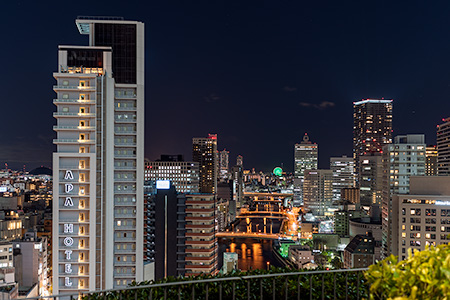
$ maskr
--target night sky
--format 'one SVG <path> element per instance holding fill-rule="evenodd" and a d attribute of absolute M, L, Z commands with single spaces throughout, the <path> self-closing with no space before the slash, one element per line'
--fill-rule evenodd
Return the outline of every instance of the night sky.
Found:
<path fill-rule="evenodd" d="M 54 133 L 51 126 L 57 123 L 51 114 L 55 111 L 52 73 L 57 70 L 57 45 L 88 45 L 87 37 L 79 34 L 74 21 L 78 15 L 103 16 L 122 16 L 126 19 L 144 21 L 146 28 L 146 158 L 155 159 L 161 154 L 184 154 L 186 159 L 191 159 L 191 137 L 202 137 L 217 132 L 219 148 L 230 150 L 230 163 L 234 165 L 237 154 L 244 155 L 244 167 L 267 171 L 282 163 L 288 172 L 293 169 L 293 145 L 301 140 L 306 131 L 319 146 L 319 168 L 329 168 L 329 156 L 352 155 L 352 103 L 363 98 L 377 98 L 394 99 L 394 134 L 424 133 L 428 144 L 435 143 L 436 125 L 450 115 L 450 1 L 214 1 L 10 1 L 2 4 L 2 41 L 0 49 L 2 68 L 0 74 L 1 100 L 3 104 L 0 155 L 0 164 L 7 162 L 11 168 L 20 169 L 26 164 L 27 171 L 40 165 L 51 166 Z"/>

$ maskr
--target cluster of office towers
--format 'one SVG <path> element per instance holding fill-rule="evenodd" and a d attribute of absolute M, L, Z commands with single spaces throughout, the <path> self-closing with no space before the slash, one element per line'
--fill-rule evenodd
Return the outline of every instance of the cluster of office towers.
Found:
<path fill-rule="evenodd" d="M 215 236 L 216 231 L 222 230 L 235 219 L 237 206 L 243 197 L 243 174 L 241 165 L 234 166 L 230 172 L 228 151 L 217 152 L 217 134 L 210 134 L 205 138 L 193 138 L 192 145 L 192 161 L 184 161 L 182 155 L 162 155 L 160 159 L 156 161 L 145 160 L 145 177 L 144 238 L 144 274 L 154 272 L 155 278 L 160 279 L 169 276 L 185 276 L 203 273 L 215 274 L 217 270 L 217 240 Z"/>
<path fill-rule="evenodd" d="M 296 202 L 318 216 L 332 216 L 339 204 L 351 202 L 370 212 L 374 220 L 381 219 L 382 229 L 381 254 L 382 258 L 392 254 L 405 258 L 408 247 L 415 247 L 420 250 L 427 245 L 434 245 L 448 242 L 448 232 L 450 227 L 431 224 L 450 224 L 445 206 L 449 204 L 450 194 L 445 187 L 450 183 L 445 176 L 450 176 L 450 118 L 443 119 L 443 124 L 439 125 L 437 131 L 437 146 L 426 146 L 424 134 L 415 134 L 399 135 L 392 139 L 392 100 L 365 99 L 354 103 L 353 157 L 336 157 L 330 159 L 330 170 L 317 170 L 318 152 L 318 145 L 310 142 L 306 133 L 301 143 L 295 145 L 294 152 L 295 175 L 294 190 Z M 422 220 L 416 214 L 424 211 Z M 445 219 L 437 220 L 435 216 L 440 216 Z M 415 206 L 411 210 L 408 205 Z M 414 200 L 412 193 L 416 193 Z M 412 218 L 406 218 L 411 214 Z"/>

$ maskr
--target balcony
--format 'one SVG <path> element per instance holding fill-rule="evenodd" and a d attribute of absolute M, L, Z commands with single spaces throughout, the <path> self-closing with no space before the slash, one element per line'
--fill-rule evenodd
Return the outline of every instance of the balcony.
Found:
<path fill-rule="evenodd" d="M 116 146 L 121 146 L 121 147 L 125 146 L 125 147 L 129 146 L 134 147 L 136 146 L 136 142 L 119 142 L 115 141 L 114 144 Z"/>
<path fill-rule="evenodd" d="M 117 170 L 136 170 L 136 166 L 114 166 L 114 169 Z"/>
<path fill-rule="evenodd" d="M 61 104 L 59 103 L 68 104 L 95 104 L 96 102 L 96 100 L 91 99 L 87 100 L 77 99 L 53 99 L 53 103 L 56 104 Z"/>
<path fill-rule="evenodd" d="M 129 158 L 131 159 L 136 158 L 136 154 L 114 154 L 114 158 Z"/>
<path fill-rule="evenodd" d="M 124 118 L 126 119 L 122 118 L 120 119 L 116 118 L 115 121 L 115 123 L 135 123 L 137 122 L 136 118 Z"/>
<path fill-rule="evenodd" d="M 82 118 L 89 117 L 94 117 L 97 115 L 94 113 L 87 113 L 69 112 L 54 112 L 53 115 L 55 118 L 58 117 L 84 117 Z"/>
<path fill-rule="evenodd" d="M 115 111 L 136 111 L 136 107 L 115 107 Z"/>
<path fill-rule="evenodd" d="M 95 131 L 96 127 L 94 126 L 61 126 L 55 125 L 57 126 L 53 126 L 53 130 L 57 131 L 58 130 L 64 130 L 71 131 L 75 130 L 90 131 Z"/>
<path fill-rule="evenodd" d="M 95 140 L 90 140 L 92 139 L 87 140 L 73 139 L 54 139 L 53 142 L 55 144 L 95 144 Z"/>
<path fill-rule="evenodd" d="M 116 131 L 114 132 L 116 136 L 123 136 L 121 135 L 127 136 L 132 135 L 136 135 L 137 132 L 135 131 Z"/>
<path fill-rule="evenodd" d="M 136 178 L 114 178 L 114 182 L 136 182 Z"/>
<path fill-rule="evenodd" d="M 130 225 L 122 225 L 120 226 L 116 225 L 114 226 L 115 230 L 135 230 L 136 228 L 136 226 Z"/>
<path fill-rule="evenodd" d="M 95 91 L 97 87 L 93 86 L 72 86 L 58 85 L 54 85 L 53 88 L 54 91 Z"/>

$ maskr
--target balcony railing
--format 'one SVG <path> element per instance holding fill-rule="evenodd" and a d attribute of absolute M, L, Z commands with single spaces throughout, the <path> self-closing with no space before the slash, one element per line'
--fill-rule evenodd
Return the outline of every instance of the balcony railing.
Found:
<path fill-rule="evenodd" d="M 366 269 L 349 269 L 347 270 L 306 271 L 279 273 L 230 277 L 220 277 L 202 276 L 206 279 L 197 280 L 192 277 L 180 278 L 179 281 L 146 285 L 130 286 L 123 289 L 109 290 L 85 293 L 57 295 L 45 297 L 47 299 L 75 299 L 79 297 L 83 299 L 271 299 L 275 300 L 292 299 L 369 299 L 369 288 L 363 273 Z M 45 299 L 41 297 L 28 299 Z"/>
<path fill-rule="evenodd" d="M 53 88 L 55 90 L 73 90 L 90 91 L 95 91 L 96 87 L 94 86 L 72 86 L 58 85 L 54 85 Z"/>
<path fill-rule="evenodd" d="M 54 139 L 53 142 L 55 144 L 94 144 L 95 142 L 95 140 L 89 139 L 82 140 L 78 139 Z"/>
<path fill-rule="evenodd" d="M 65 126 L 55 125 L 54 127 L 53 125 L 53 130 L 81 130 L 86 131 L 90 130 L 94 130 L 97 128 L 94 126 Z"/>
<path fill-rule="evenodd" d="M 62 103 L 66 104 L 67 103 L 72 103 L 91 104 L 95 104 L 96 102 L 96 100 L 94 99 L 53 99 L 53 103 L 55 104 Z"/>
<path fill-rule="evenodd" d="M 53 115 L 55 117 L 94 117 L 97 115 L 94 113 L 87 113 L 69 112 L 54 112 Z"/>

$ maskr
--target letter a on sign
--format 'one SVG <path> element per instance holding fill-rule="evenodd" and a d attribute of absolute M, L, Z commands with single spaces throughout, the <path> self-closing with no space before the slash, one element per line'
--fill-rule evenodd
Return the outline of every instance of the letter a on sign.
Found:
<path fill-rule="evenodd" d="M 73 174 L 71 170 L 67 170 L 65 174 L 65 175 L 64 179 L 68 180 L 68 179 L 72 180 L 74 179 Z"/>
<path fill-rule="evenodd" d="M 66 193 L 70 193 L 74 188 L 72 184 L 70 182 L 69 184 L 65 184 L 65 191 Z"/>
<path fill-rule="evenodd" d="M 66 197 L 66 199 L 64 203 L 64 206 L 68 207 L 69 206 L 73 206 L 73 204 L 74 206 L 73 201 L 71 197 Z"/>

